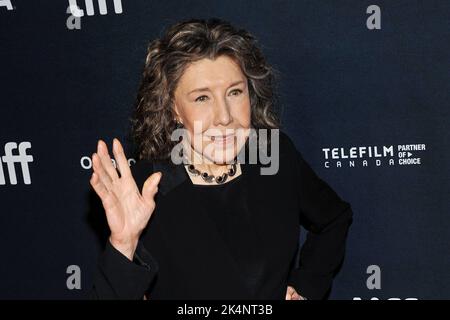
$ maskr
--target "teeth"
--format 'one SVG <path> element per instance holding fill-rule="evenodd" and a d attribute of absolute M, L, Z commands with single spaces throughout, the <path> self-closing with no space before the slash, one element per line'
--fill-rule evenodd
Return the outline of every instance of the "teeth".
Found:
<path fill-rule="evenodd" d="M 217 140 L 222 140 L 222 141 L 227 139 L 228 138 L 230 137 L 228 136 L 224 137 L 220 136 L 211 136 L 211 139 L 212 141 Z"/>
<path fill-rule="evenodd" d="M 226 136 L 212 136 L 208 137 L 214 142 L 214 141 L 218 143 L 224 143 L 233 137 L 233 135 L 228 135 Z"/>

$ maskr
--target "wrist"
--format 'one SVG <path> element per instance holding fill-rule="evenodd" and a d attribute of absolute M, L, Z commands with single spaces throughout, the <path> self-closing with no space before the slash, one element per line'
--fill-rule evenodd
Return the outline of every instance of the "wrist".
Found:
<path fill-rule="evenodd" d="M 133 257 L 138 243 L 138 239 L 126 239 L 128 240 L 123 239 L 119 239 L 113 236 L 110 236 L 109 239 L 110 242 L 113 247 L 124 255 L 131 261 L 133 260 Z"/>

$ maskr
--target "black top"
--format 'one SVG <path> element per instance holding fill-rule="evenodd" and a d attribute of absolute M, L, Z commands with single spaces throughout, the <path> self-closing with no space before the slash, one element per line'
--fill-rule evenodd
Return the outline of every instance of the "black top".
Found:
<path fill-rule="evenodd" d="M 259 280 L 261 281 L 263 262 L 259 257 L 263 255 L 259 245 L 263 236 L 258 233 L 256 226 L 251 220 L 251 214 L 246 204 L 246 191 L 248 187 L 245 181 L 245 177 L 241 175 L 225 184 L 209 186 L 207 185 L 193 185 L 196 190 L 192 193 L 193 199 L 193 203 L 202 203 L 206 209 L 207 219 L 211 220 L 215 229 L 236 265 L 242 274 L 242 280 L 247 289 L 255 296 Z M 182 186 L 185 188 L 192 188 L 192 184 L 187 183 Z"/>
<path fill-rule="evenodd" d="M 156 208 L 139 242 L 133 262 L 127 259 L 108 242 L 99 262 L 90 297 L 101 299 L 142 299 L 145 292 L 150 299 L 284 299 L 287 286 L 292 285 L 299 294 L 309 299 L 322 299 L 331 285 L 333 275 L 344 257 L 345 243 L 352 216 L 350 204 L 341 199 L 328 184 L 319 178 L 305 161 L 287 135 L 280 131 L 280 156 L 278 173 L 271 175 L 261 175 L 260 169 L 268 165 L 246 163 L 241 165 L 241 175 L 223 185 L 194 185 L 182 165 L 173 165 L 167 162 L 138 161 L 131 169 L 140 191 L 147 176 L 156 171 L 162 171 L 163 175 L 156 198 Z M 307 239 L 299 251 L 299 225 L 304 226 L 308 231 Z M 243 150 L 248 151 L 248 143 Z"/>

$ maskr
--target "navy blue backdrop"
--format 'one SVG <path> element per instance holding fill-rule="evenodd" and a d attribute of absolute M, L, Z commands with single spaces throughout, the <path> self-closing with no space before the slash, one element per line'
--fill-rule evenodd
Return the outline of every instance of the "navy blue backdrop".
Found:
<path fill-rule="evenodd" d="M 66 12 L 70 1 L 48 1 L 2 0 L 0 4 L 0 169 L 0 298 L 75 299 L 82 297 L 90 287 L 98 253 L 102 250 L 106 235 L 102 206 L 89 186 L 91 154 L 95 151 L 97 139 L 102 138 L 111 144 L 113 137 L 119 137 L 131 151 L 132 147 L 125 139 L 129 130 L 129 118 L 139 82 L 148 41 L 159 36 L 166 26 L 183 19 L 220 17 L 248 30 L 256 36 L 268 60 L 280 73 L 279 89 L 282 124 L 318 175 L 328 182 L 351 205 L 355 215 L 348 241 L 347 256 L 330 294 L 330 299 L 410 298 L 427 299 L 450 297 L 450 196 L 450 125 L 450 1 L 401 0 L 235 1 L 182 1 L 106 0 L 107 14 L 101 14 L 97 1 L 77 1 L 85 15 L 79 19 Z M 75 269 L 81 273 L 80 286 L 67 285 Z M 89 10 L 89 2 L 93 3 L 93 16 Z"/>

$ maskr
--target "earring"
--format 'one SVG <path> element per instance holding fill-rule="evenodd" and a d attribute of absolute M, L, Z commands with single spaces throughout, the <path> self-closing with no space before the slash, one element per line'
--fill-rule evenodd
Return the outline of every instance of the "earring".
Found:
<path fill-rule="evenodd" d="M 183 124 L 179 121 L 177 120 L 179 119 L 174 119 L 175 123 L 176 123 L 176 127 L 178 128 L 183 127 Z"/>

